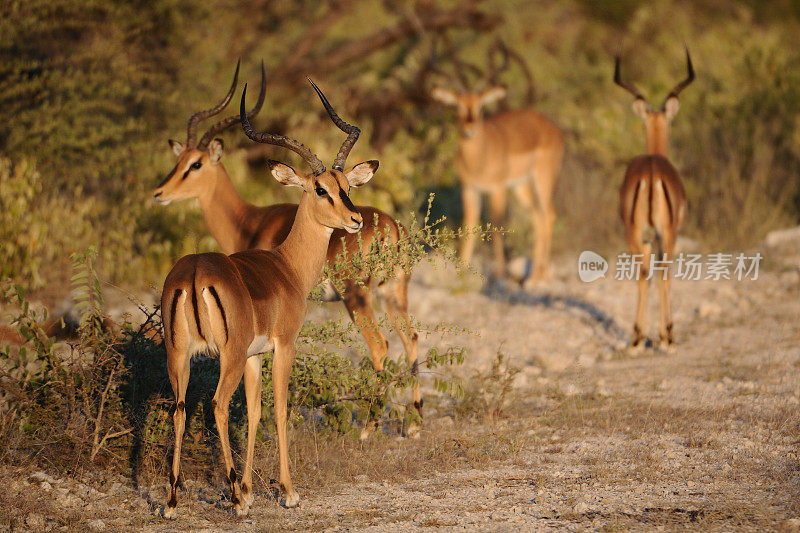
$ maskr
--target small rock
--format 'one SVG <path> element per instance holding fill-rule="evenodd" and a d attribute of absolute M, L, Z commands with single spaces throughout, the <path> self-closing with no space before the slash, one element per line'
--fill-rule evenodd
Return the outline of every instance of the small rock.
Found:
<path fill-rule="evenodd" d="M 530 276 L 532 269 L 532 263 L 530 259 L 526 257 L 516 257 L 507 262 L 507 272 L 510 278 L 518 283 L 522 283 Z"/>
<path fill-rule="evenodd" d="M 580 390 L 574 384 L 570 383 L 563 390 L 564 395 L 569 396 L 575 396 L 580 394 Z"/>
<path fill-rule="evenodd" d="M 87 525 L 91 530 L 96 531 L 102 531 L 106 529 L 106 525 L 103 520 L 98 519 L 94 519 L 96 520 L 89 521 Z"/>
<path fill-rule="evenodd" d="M 34 530 L 42 530 L 45 526 L 45 519 L 41 515 L 34 513 L 29 513 L 25 519 L 25 525 Z"/>
<path fill-rule="evenodd" d="M 704 301 L 699 304 L 696 311 L 697 315 L 701 318 L 706 318 L 718 316 L 722 313 L 722 307 L 715 302 L 711 301 Z"/>
<path fill-rule="evenodd" d="M 454 426 L 454 421 L 452 417 L 448 416 L 444 416 L 437 418 L 432 421 L 432 425 L 436 428 L 441 429 L 446 428 L 450 428 Z"/>
<path fill-rule="evenodd" d="M 84 505 L 84 503 L 82 499 L 70 493 L 60 494 L 56 499 L 58 504 L 64 507 L 71 508 L 75 508 Z"/>
<path fill-rule="evenodd" d="M 41 483 L 43 482 L 47 482 L 52 484 L 55 483 L 55 479 L 42 471 L 38 471 L 33 473 L 29 476 L 29 480 Z"/>
<path fill-rule="evenodd" d="M 692 239 L 681 235 L 677 237 L 675 244 L 675 250 L 674 250 L 676 254 L 683 253 L 694 253 L 700 251 L 700 246 L 698 241 Z"/>
<path fill-rule="evenodd" d="M 766 235 L 766 242 L 767 246 L 772 247 L 783 246 L 783 245 L 800 243 L 800 226 L 797 227 L 771 231 Z"/>
<path fill-rule="evenodd" d="M 579 501 L 574 507 L 573 505 L 572 511 L 577 514 L 583 514 L 589 511 L 590 507 L 588 503 L 584 501 Z"/>
<path fill-rule="evenodd" d="M 792 287 L 800 283 L 800 272 L 797 270 L 793 270 L 780 274 L 780 280 L 781 284 Z"/>

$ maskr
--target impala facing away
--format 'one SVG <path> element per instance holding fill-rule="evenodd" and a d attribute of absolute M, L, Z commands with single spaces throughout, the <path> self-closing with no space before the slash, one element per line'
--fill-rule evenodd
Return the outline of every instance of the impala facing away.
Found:
<path fill-rule="evenodd" d="M 563 133 L 553 122 L 533 109 L 522 109 L 503 112 L 489 118 L 483 117 L 483 108 L 506 97 L 506 89 L 501 86 L 486 87 L 489 81 L 494 81 L 500 69 L 491 64 L 492 48 L 489 52 L 490 72 L 473 88 L 468 90 L 464 78 L 459 76 L 460 83 L 457 91 L 441 87 L 432 88 L 432 97 L 439 102 L 457 107 L 461 135 L 457 161 L 457 169 L 462 188 L 464 226 L 473 227 L 479 225 L 481 206 L 481 192 L 490 194 L 491 220 L 493 226 L 500 227 L 505 216 L 507 207 L 507 189 L 512 187 L 524 207 L 530 210 L 535 234 L 533 249 L 533 275 L 525 282 L 528 287 L 548 277 L 553 225 L 555 221 L 552 196 L 564 149 Z M 505 256 L 501 234 L 496 231 L 492 238 L 495 258 L 495 275 L 502 278 L 506 273 Z M 461 260 L 469 262 L 473 254 L 475 235 L 469 232 L 462 243 Z M 501 45 L 505 58 L 504 66 L 508 65 L 508 51 Z"/>
<path fill-rule="evenodd" d="M 220 361 L 220 378 L 212 403 L 233 503 L 238 515 L 246 514 L 253 499 L 252 465 L 256 431 L 261 415 L 261 351 L 274 348 L 273 371 L 274 406 L 278 438 L 280 473 L 279 479 L 287 508 L 296 506 L 300 499 L 290 480 L 287 441 L 287 397 L 289 376 L 294 356 L 294 343 L 305 318 L 307 296 L 317 282 L 325 262 L 330 239 L 335 228 L 354 233 L 363 227 L 362 216 L 348 198 L 349 189 L 369 182 L 378 166 L 378 161 L 366 161 L 344 172 L 344 163 L 361 131 L 339 117 L 318 88 L 314 86 L 330 118 L 347 136 L 330 170 L 303 144 L 285 136 L 253 131 L 244 108 L 246 87 L 243 92 L 240 110 L 241 122 L 246 134 L 253 140 L 287 148 L 299 154 L 311 167 L 312 174 L 300 174 L 287 165 L 274 161 L 269 162 L 272 175 L 283 185 L 300 187 L 303 192 L 290 232 L 284 241 L 273 250 L 247 250 L 230 255 L 210 253 L 188 255 L 178 261 L 165 280 L 161 304 L 169 376 L 176 400 L 174 419 L 176 441 L 170 477 L 170 496 L 163 515 L 172 518 L 176 513 L 181 444 L 186 421 L 185 401 L 192 355 L 200 353 L 216 354 Z M 229 400 L 244 375 L 248 420 L 247 454 L 240 487 L 231 454 L 228 433 Z"/>
<path fill-rule="evenodd" d="M 174 200 L 197 199 L 206 225 L 225 254 L 251 249 L 274 249 L 287 238 L 298 209 L 297 204 L 278 204 L 262 207 L 247 203 L 238 194 L 220 160 L 223 152 L 222 141 L 213 137 L 240 120 L 239 115 L 227 118 L 213 125 L 195 146 L 197 121 L 216 115 L 224 110 L 234 93 L 238 75 L 238 66 L 230 89 L 224 98 L 211 109 L 194 114 L 189 121 L 186 145 L 174 140 L 169 141 L 178 159 L 176 166 L 154 191 L 154 199 L 165 206 Z M 350 315 L 366 340 L 374 369 L 380 372 L 383 368 L 383 359 L 388 351 L 388 343 L 378 324 L 372 304 L 372 292 L 374 284 L 383 298 L 388 315 L 404 347 L 409 367 L 416 376 L 418 365 L 418 336 L 409 319 L 407 292 L 411 274 L 398 267 L 390 279 L 372 279 L 366 272 L 354 272 L 352 278 L 344 281 L 342 299 Z M 340 229 L 334 230 L 327 252 L 327 259 L 332 265 L 343 249 L 350 258 L 361 248 L 362 253 L 368 253 L 374 238 L 380 238 L 388 245 L 399 241 L 401 231 L 397 222 L 389 215 L 375 208 L 358 206 L 356 210 L 362 215 L 364 226 L 360 233 L 352 234 Z M 247 117 L 251 120 L 260 109 L 263 102 L 266 85 L 264 68 L 262 62 L 262 80 L 258 101 Z M 418 383 L 413 390 L 414 405 L 420 416 L 423 402 Z"/>
<path fill-rule="evenodd" d="M 631 253 L 635 256 L 641 253 L 642 263 L 638 281 L 638 304 L 631 348 L 642 349 L 645 339 L 644 331 L 651 256 L 655 247 L 655 260 L 666 260 L 665 267 L 658 279 L 660 302 L 660 344 L 662 348 L 672 348 L 674 344 L 669 295 L 670 284 L 669 265 L 674 249 L 677 233 L 685 218 L 687 206 L 685 192 L 678 172 L 668 159 L 668 145 L 669 125 L 679 109 L 678 93 L 693 81 L 695 76 L 688 49 L 686 53 L 688 75 L 686 79 L 676 85 L 668 95 L 660 109 L 654 110 L 633 84 L 621 80 L 619 55 L 615 60 L 614 82 L 634 95 L 633 111 L 645 122 L 646 144 L 647 154 L 634 158 L 628 166 L 620 192 L 620 215 L 626 229 L 626 236 Z"/>

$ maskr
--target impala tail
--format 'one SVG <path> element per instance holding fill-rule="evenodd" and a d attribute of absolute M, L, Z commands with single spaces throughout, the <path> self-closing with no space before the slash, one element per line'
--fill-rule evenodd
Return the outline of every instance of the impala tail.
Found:
<path fill-rule="evenodd" d="M 220 347 L 228 343 L 230 333 L 227 314 L 221 295 L 225 292 L 198 276 L 195 270 L 189 278 L 173 285 L 169 294 L 165 294 L 162 311 L 167 314 L 165 322 L 165 341 L 176 347 L 184 342 L 190 355 L 204 355 L 214 357 L 219 357 Z"/>

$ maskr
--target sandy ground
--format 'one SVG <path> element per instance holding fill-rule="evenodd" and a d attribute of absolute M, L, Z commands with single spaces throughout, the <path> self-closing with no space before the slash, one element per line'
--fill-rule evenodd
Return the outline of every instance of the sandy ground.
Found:
<path fill-rule="evenodd" d="M 468 382 L 476 372 L 486 372 L 500 350 L 520 372 L 501 418 L 458 418 L 447 401 L 433 397 L 430 377 L 425 378 L 431 405 L 419 440 L 384 438 L 380 444 L 387 454 L 405 454 L 404 468 L 395 475 L 373 475 L 370 469 L 344 482 L 309 488 L 296 479 L 302 500 L 299 509 L 284 509 L 264 482 L 247 519 L 238 519 L 230 512 L 223 485 L 189 479 L 181 496 L 176 522 L 157 516 L 166 494 L 166 482 L 135 488 L 128 477 L 100 475 L 78 480 L 7 467 L 2 471 L 4 502 L 21 499 L 34 506 L 12 529 L 181 531 L 186 530 L 445 531 L 624 530 L 800 530 L 800 464 L 798 460 L 800 389 L 800 331 L 798 327 L 800 279 L 794 257 L 777 261 L 755 281 L 677 281 L 672 288 L 677 349 L 672 354 L 650 349 L 637 356 L 624 350 L 633 319 L 636 291 L 634 283 L 604 279 L 587 285 L 577 280 L 573 256 L 557 261 L 555 280 L 532 293 L 495 285 L 491 289 L 467 290 L 448 273 L 423 267 L 411 287 L 411 313 L 425 325 L 443 321 L 460 325 L 476 333 L 422 338 L 421 354 L 432 345 L 459 344 L 470 349 L 466 364 L 456 371 Z M 650 334 L 656 333 L 656 291 L 651 289 Z M 339 313 L 342 306 L 332 304 L 312 311 L 312 317 Z M 453 458 L 444 468 L 430 468 L 437 452 Z M 401 356 L 398 340 L 391 336 L 392 354 Z M 275 477 L 276 473 L 262 471 L 258 477 Z"/>

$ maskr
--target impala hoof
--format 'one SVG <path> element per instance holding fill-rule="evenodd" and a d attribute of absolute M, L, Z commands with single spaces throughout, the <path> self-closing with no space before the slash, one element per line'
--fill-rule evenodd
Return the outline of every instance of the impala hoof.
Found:
<path fill-rule="evenodd" d="M 405 432 L 405 437 L 411 439 L 420 439 L 422 425 L 418 422 L 410 422 Z"/>
<path fill-rule="evenodd" d="M 642 340 L 636 344 L 632 344 L 628 347 L 627 352 L 629 355 L 634 356 L 642 354 L 644 350 L 646 342 Z"/>
<path fill-rule="evenodd" d="M 235 513 L 237 517 L 246 517 L 248 514 L 249 509 L 249 505 L 245 504 L 240 504 L 235 506 Z"/>
<path fill-rule="evenodd" d="M 359 440 L 364 441 L 368 439 L 371 435 L 379 429 L 378 421 L 369 421 L 365 423 L 365 427 L 361 431 L 359 435 Z"/>
<path fill-rule="evenodd" d="M 667 353 L 675 353 L 676 349 L 674 342 L 671 342 L 666 340 L 662 340 L 659 344 L 659 349 Z"/>
<path fill-rule="evenodd" d="M 166 519 L 173 520 L 177 517 L 176 508 L 174 507 L 165 507 L 163 511 L 163 517 Z"/>
<path fill-rule="evenodd" d="M 293 508 L 298 506 L 300 501 L 299 494 L 294 490 L 290 491 L 292 492 L 287 492 L 284 496 L 284 501 L 283 505 L 287 508 Z"/>

